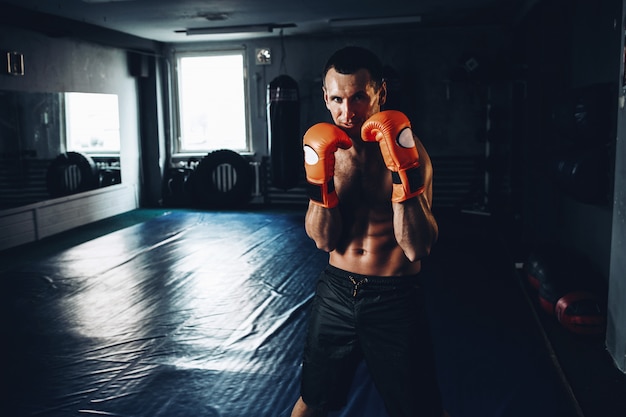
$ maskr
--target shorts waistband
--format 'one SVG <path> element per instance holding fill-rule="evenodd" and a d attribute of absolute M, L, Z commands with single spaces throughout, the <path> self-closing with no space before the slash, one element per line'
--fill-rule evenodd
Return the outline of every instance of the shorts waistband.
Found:
<path fill-rule="evenodd" d="M 414 285 L 419 282 L 419 274 L 403 276 L 380 276 L 356 274 L 336 267 L 329 264 L 325 267 L 325 272 L 330 275 L 344 280 L 353 285 L 355 282 L 364 283 L 378 287 L 393 287 Z"/>

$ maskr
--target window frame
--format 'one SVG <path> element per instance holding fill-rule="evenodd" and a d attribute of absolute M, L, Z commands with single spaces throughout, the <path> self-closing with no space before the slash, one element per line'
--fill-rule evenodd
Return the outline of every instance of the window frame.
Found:
<path fill-rule="evenodd" d="M 226 148 L 244 154 L 248 154 L 252 152 L 252 140 L 250 116 L 251 111 L 250 106 L 250 98 L 248 74 L 248 66 L 246 48 L 244 47 L 238 48 L 234 47 L 232 48 L 213 50 L 173 51 L 173 60 L 175 64 L 174 73 L 172 77 L 172 95 L 173 107 L 172 105 L 174 123 L 173 128 L 172 156 L 175 158 L 183 158 L 191 156 L 204 155 L 215 150 L 222 149 L 226 149 L 224 147 L 190 150 L 183 150 L 181 102 L 181 82 L 180 59 L 188 57 L 219 56 L 223 56 L 234 55 L 242 57 L 243 92 L 244 96 L 245 144 L 243 149 L 231 147 Z"/>

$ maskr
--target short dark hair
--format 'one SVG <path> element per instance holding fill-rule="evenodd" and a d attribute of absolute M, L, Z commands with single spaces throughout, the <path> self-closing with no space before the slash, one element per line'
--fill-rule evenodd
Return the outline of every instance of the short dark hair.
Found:
<path fill-rule="evenodd" d="M 383 79 L 383 65 L 379 58 L 371 51 L 365 48 L 356 46 L 349 46 L 338 50 L 331 55 L 324 68 L 323 77 L 324 81 L 328 71 L 333 67 L 339 74 L 353 74 L 361 69 L 365 69 L 369 71 L 371 78 L 377 90 L 382 85 Z"/>

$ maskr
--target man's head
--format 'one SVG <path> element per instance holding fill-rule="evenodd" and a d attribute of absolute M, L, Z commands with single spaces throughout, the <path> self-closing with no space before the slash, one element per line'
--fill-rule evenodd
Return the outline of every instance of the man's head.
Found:
<path fill-rule="evenodd" d="M 360 136 L 360 129 L 364 121 L 379 111 L 386 99 L 386 87 L 383 77 L 383 66 L 377 56 L 365 48 L 350 46 L 336 51 L 328 60 L 324 69 L 323 86 L 324 98 L 326 106 L 330 112 L 334 122 L 348 133 L 353 139 Z"/>
<path fill-rule="evenodd" d="M 353 46 L 349 46 L 338 50 L 329 58 L 324 68 L 323 77 L 325 78 L 329 70 L 333 67 L 339 74 L 354 74 L 360 69 L 364 69 L 369 72 L 371 80 L 374 84 L 374 87 L 377 91 L 383 83 L 383 65 L 377 56 L 369 50 L 361 47 Z"/>

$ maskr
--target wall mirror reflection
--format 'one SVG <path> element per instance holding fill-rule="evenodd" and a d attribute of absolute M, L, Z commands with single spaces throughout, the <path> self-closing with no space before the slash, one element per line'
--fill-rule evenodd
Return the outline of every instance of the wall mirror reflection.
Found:
<path fill-rule="evenodd" d="M 109 94 L 69 92 L 55 93 L 0 91 L 0 210 L 22 206 L 54 198 L 121 183 L 119 111 L 117 95 Z"/>

